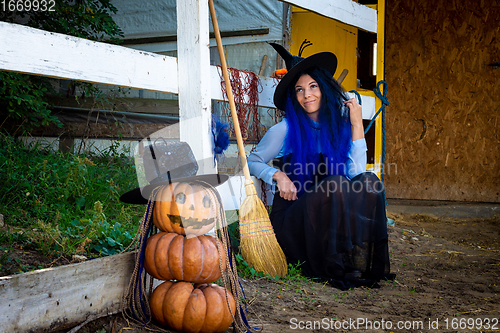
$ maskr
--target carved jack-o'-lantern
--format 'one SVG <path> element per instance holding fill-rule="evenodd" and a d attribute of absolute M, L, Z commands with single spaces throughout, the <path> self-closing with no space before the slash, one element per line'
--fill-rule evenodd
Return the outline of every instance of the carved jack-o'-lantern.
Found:
<path fill-rule="evenodd" d="M 205 234 L 212 229 L 215 224 L 216 218 L 216 206 L 214 202 L 212 190 L 202 185 L 183 182 L 171 184 L 162 188 L 158 193 L 153 215 L 153 222 L 161 231 L 177 233 L 188 237 L 188 238 Z"/>

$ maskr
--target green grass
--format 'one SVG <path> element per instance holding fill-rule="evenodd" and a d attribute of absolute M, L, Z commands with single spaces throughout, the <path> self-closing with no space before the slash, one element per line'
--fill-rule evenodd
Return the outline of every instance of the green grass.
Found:
<path fill-rule="evenodd" d="M 97 155 L 87 155 L 65 154 L 46 149 L 37 144 L 26 146 L 20 141 L 8 135 L 0 134 L 0 214 L 3 214 L 7 229 L 0 230 L 0 244 L 18 245 L 24 248 L 36 250 L 47 256 L 69 256 L 77 253 L 95 256 L 115 254 L 126 248 L 133 239 L 144 211 L 144 207 L 124 204 L 119 201 L 119 195 L 137 186 L 135 167 L 131 159 L 117 152 L 117 144 Z M 8 256 L 4 250 L 0 260 L 7 261 Z"/>
<path fill-rule="evenodd" d="M 288 266 L 288 271 L 286 276 L 282 277 L 277 276 L 273 277 L 257 271 L 250 265 L 246 262 L 240 253 L 238 253 L 238 249 L 240 244 L 239 223 L 233 223 L 228 226 L 228 232 L 230 236 L 230 239 L 233 250 L 235 253 L 235 258 L 237 266 L 238 275 L 244 278 L 251 279 L 260 279 L 264 278 L 269 280 L 285 282 L 310 282 L 310 280 L 304 276 L 300 267 L 300 263 L 296 265 L 289 263 Z"/>
<path fill-rule="evenodd" d="M 119 200 L 120 195 L 137 186 L 135 167 L 132 159 L 117 151 L 117 145 L 95 155 L 83 155 L 55 152 L 35 144 L 27 146 L 13 137 L 0 133 L 0 212 L 4 217 L 6 228 L 0 228 L 0 266 L 9 267 L 17 265 L 15 260 L 10 255 L 14 249 L 34 250 L 48 257 L 71 256 L 75 254 L 95 257 L 115 254 L 124 250 L 133 240 L 146 206 L 122 204 Z M 281 278 L 266 276 L 249 266 L 238 252 L 239 242 L 239 232 L 238 223 L 231 223 L 229 229 L 232 246 L 236 259 L 239 275 L 244 278 L 255 279 L 265 278 L 276 281 L 303 282 L 310 281 L 303 276 L 299 265 L 289 265 L 287 276 Z M 18 272 L 29 270 L 21 267 Z"/>

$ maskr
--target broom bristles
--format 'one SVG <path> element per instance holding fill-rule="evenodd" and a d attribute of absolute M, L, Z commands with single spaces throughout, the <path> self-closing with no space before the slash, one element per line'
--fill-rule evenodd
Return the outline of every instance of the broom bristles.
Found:
<path fill-rule="evenodd" d="M 281 277 L 287 275 L 287 263 L 286 258 L 277 240 L 265 206 L 257 195 L 253 182 L 244 184 L 247 196 L 240 207 L 240 216 L 239 220 L 240 232 L 240 247 L 242 255 L 246 262 L 250 265 L 257 271 L 263 272 L 273 277 L 277 275 Z"/>

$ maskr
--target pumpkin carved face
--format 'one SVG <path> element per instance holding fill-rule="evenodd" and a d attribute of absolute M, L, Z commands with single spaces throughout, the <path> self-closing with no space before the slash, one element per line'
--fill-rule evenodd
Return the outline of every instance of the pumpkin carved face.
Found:
<path fill-rule="evenodd" d="M 205 234 L 212 229 L 216 221 L 216 204 L 214 201 L 216 197 L 211 193 L 211 189 L 198 184 L 192 184 L 184 182 L 170 184 L 162 188 L 158 193 L 153 215 L 153 222 L 161 231 L 172 232 L 187 236 L 188 238 Z"/>
<path fill-rule="evenodd" d="M 191 333 L 201 333 L 222 332 L 226 331 L 233 321 L 235 313 L 236 307 L 235 301 L 231 293 L 218 285 L 212 284 L 193 285 L 187 282 L 178 282 L 166 281 L 158 286 L 153 292 L 150 299 L 150 303 L 152 315 L 161 325 L 169 327 L 177 331 Z"/>

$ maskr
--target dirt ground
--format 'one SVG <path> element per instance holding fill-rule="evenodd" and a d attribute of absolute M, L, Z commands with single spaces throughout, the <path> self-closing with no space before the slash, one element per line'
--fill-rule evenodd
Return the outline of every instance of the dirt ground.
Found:
<path fill-rule="evenodd" d="M 247 280 L 242 282 L 249 306 L 248 316 L 253 327 L 263 327 L 263 332 L 294 332 L 298 331 L 323 332 L 500 332 L 500 218 L 480 219 L 445 219 L 412 214 L 388 214 L 395 222 L 395 226 L 389 228 L 391 263 L 391 271 L 397 274 L 395 281 L 383 281 L 379 289 L 360 288 L 347 291 L 342 291 L 323 284 L 308 282 L 291 283 Z M 77 331 L 86 333 L 103 332 L 150 332 L 149 330 L 132 328 L 118 315 L 100 319 L 83 326 Z"/>

